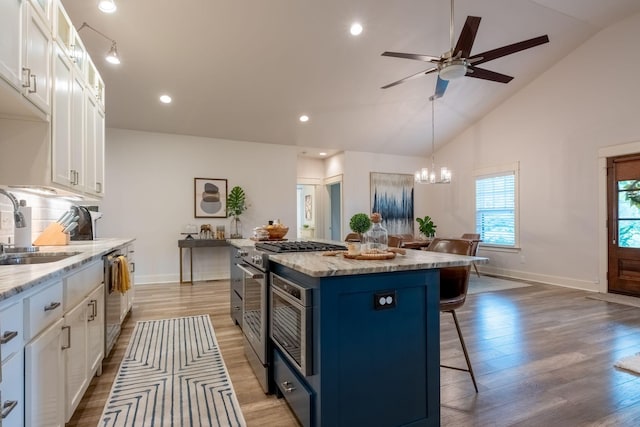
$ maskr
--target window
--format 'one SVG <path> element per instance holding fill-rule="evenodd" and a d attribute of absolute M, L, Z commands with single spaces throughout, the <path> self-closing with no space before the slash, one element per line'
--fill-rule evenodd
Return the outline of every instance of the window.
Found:
<path fill-rule="evenodd" d="M 518 202 L 517 186 L 518 170 L 518 163 L 506 167 L 494 168 L 477 171 L 475 180 L 476 184 L 476 232 L 480 234 L 483 246 L 491 245 L 507 247 L 517 247 L 518 243 Z"/>

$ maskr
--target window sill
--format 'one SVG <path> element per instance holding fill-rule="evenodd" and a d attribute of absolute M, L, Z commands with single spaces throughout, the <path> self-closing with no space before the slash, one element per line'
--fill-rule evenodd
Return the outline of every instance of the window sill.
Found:
<path fill-rule="evenodd" d="M 485 251 L 496 252 L 517 253 L 521 251 L 520 247 L 505 246 L 493 245 L 486 245 L 480 244 L 479 249 L 480 250 Z"/>

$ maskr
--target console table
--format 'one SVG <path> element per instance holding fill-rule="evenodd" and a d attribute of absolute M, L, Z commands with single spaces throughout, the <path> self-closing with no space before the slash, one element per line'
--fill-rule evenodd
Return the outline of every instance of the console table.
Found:
<path fill-rule="evenodd" d="M 226 240 L 218 239 L 200 239 L 186 239 L 178 240 L 178 243 L 180 254 L 179 258 L 180 262 L 180 283 L 191 283 L 193 286 L 193 258 L 192 254 L 193 248 L 214 247 L 221 247 L 231 245 Z M 183 249 L 189 249 L 190 269 L 190 281 L 183 281 Z"/>

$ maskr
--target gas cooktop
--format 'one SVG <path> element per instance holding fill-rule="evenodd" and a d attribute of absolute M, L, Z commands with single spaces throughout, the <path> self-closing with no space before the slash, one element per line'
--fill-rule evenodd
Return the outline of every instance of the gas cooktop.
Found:
<path fill-rule="evenodd" d="M 255 244 L 255 248 L 262 251 L 277 253 L 307 252 L 316 251 L 343 250 L 347 250 L 346 246 L 328 243 L 313 241 L 292 241 L 270 242 L 259 242 Z"/>

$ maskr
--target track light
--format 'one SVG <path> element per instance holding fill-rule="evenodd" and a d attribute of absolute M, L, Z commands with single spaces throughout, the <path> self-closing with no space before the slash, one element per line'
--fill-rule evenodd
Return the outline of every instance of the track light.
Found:
<path fill-rule="evenodd" d="M 117 51 L 117 46 L 115 41 L 113 41 L 110 49 L 105 58 L 107 62 L 112 63 L 110 64 L 118 65 L 120 64 L 120 60 Z"/>
<path fill-rule="evenodd" d="M 86 27 L 92 30 L 103 37 L 108 40 L 112 43 L 110 48 L 105 57 L 105 60 L 110 63 L 116 65 L 120 64 L 119 56 L 117 50 L 117 45 L 116 41 L 108 37 L 85 22 L 84 21 L 77 31 L 79 32 Z"/>
<path fill-rule="evenodd" d="M 111 13 L 115 12 L 117 8 L 113 0 L 99 0 L 98 5 L 99 10 L 100 10 L 105 13 Z"/>

